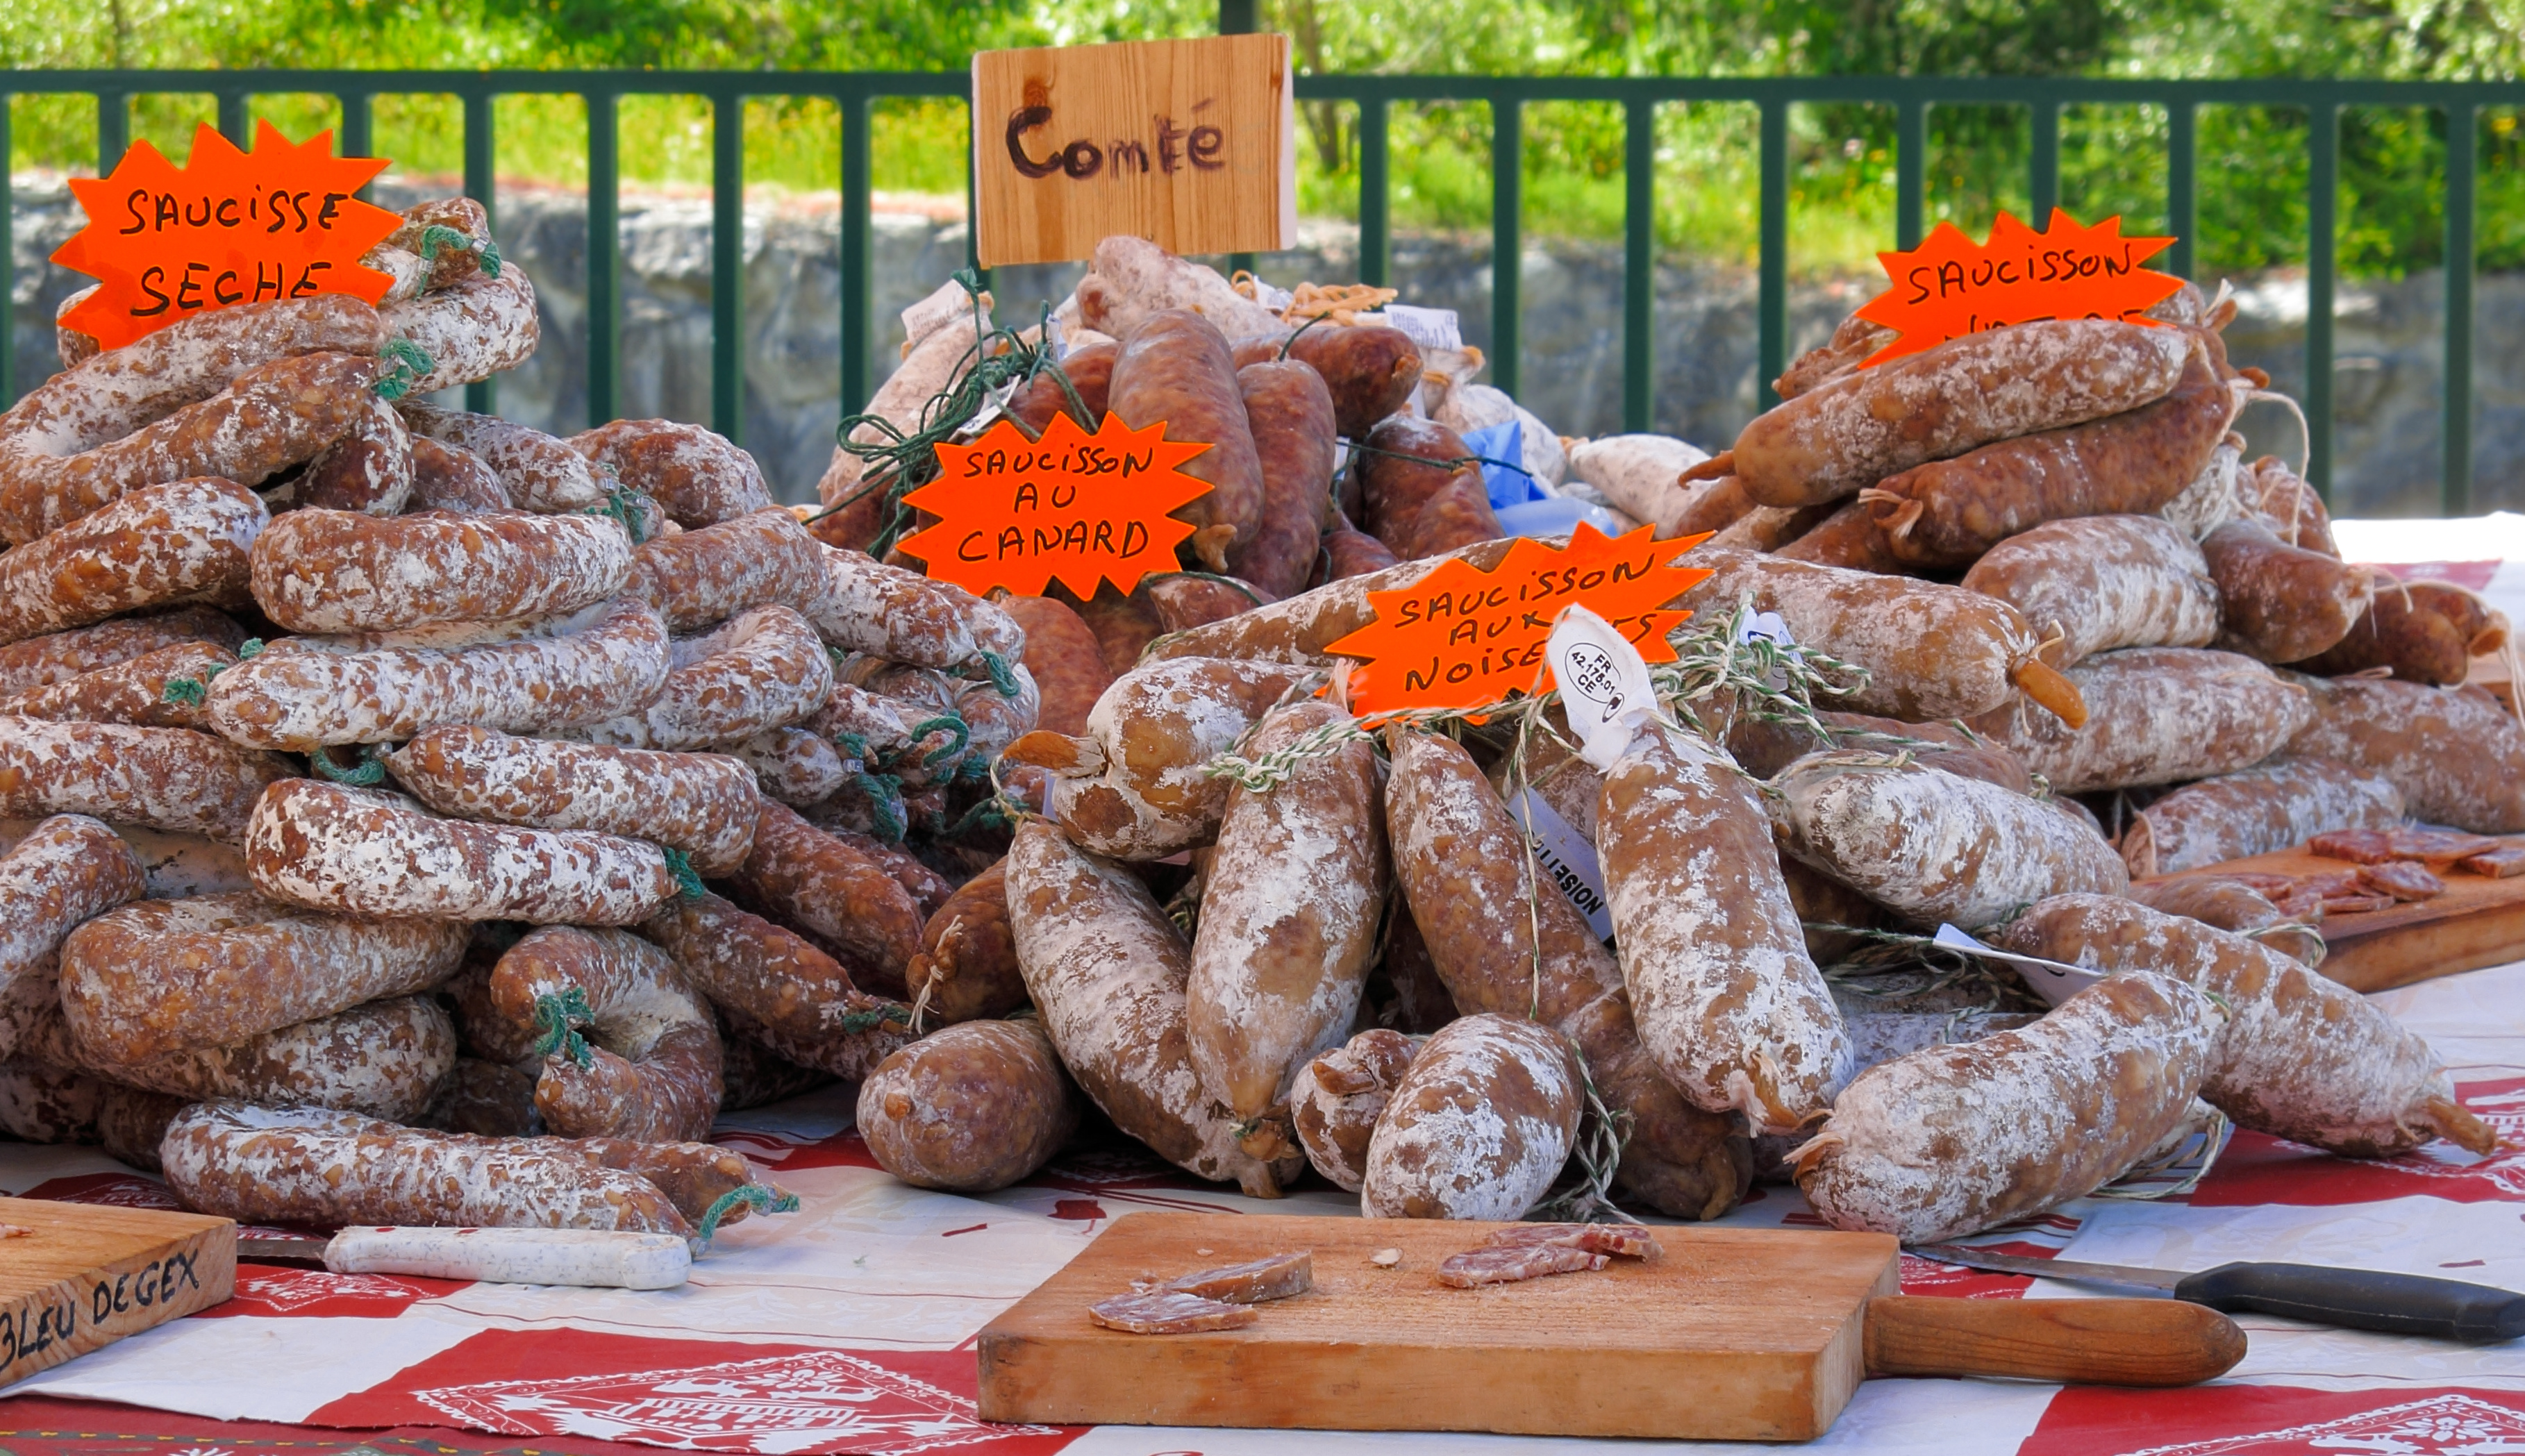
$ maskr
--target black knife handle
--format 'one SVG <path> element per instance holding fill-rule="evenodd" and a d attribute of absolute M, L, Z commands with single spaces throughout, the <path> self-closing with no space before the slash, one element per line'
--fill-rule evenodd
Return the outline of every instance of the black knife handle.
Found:
<path fill-rule="evenodd" d="M 2525 1336 L 2525 1294 L 2492 1286 L 2419 1276 L 2280 1263 L 2231 1263 L 2185 1277 L 2175 1287 L 2173 1296 L 2230 1313 L 2252 1311 L 2334 1326 L 2488 1344 Z"/>

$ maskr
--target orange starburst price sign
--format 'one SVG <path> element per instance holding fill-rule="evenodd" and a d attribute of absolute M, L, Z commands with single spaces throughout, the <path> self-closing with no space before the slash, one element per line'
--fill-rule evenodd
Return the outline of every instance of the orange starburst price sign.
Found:
<path fill-rule="evenodd" d="M 941 518 L 901 542 L 901 550 L 926 563 L 928 575 L 981 594 L 996 588 L 1034 597 L 1056 579 L 1082 598 L 1093 596 L 1101 578 L 1127 595 L 1147 573 L 1176 570 L 1175 550 L 1196 528 L 1168 514 L 1213 488 L 1178 467 L 1211 447 L 1204 443 L 1166 441 L 1163 420 L 1135 431 L 1110 413 L 1092 436 L 1064 413 L 1056 415 L 1039 441 L 1029 441 L 1012 420 L 1000 419 L 969 446 L 939 445 L 940 477 L 905 495 L 906 504 Z"/>
<path fill-rule="evenodd" d="M 132 145 L 109 177 L 69 182 L 89 220 L 51 257 L 53 262 L 98 278 L 99 289 L 65 316 L 62 323 L 115 349 L 204 310 L 326 293 L 350 294 L 374 304 L 393 280 L 358 261 L 403 222 L 396 214 L 357 200 L 355 193 L 388 165 L 383 159 L 334 158 L 330 130 L 294 145 L 263 121 L 252 153 L 240 151 L 213 126 L 199 126 L 187 166 L 179 170 L 146 140 Z"/>
<path fill-rule="evenodd" d="M 1999 213 L 1987 244 L 1977 244 L 1951 223 L 1941 222 L 1915 250 L 1878 254 L 1893 286 L 1857 310 L 1856 315 L 1900 331 L 1897 340 L 1863 362 L 1865 366 L 1924 351 L 1949 340 L 1993 328 L 2044 319 L 2108 318 L 2145 323 L 2144 311 L 2178 291 L 2182 279 L 2139 266 L 2173 243 L 2174 237 L 2122 237 L 2118 216 L 2085 227 L 2055 207 L 2048 227 L 2038 233 L 2005 212 Z"/>
<path fill-rule="evenodd" d="M 1691 613 L 1663 607 L 1711 572 L 1673 564 L 1676 558 L 1708 536 L 1657 542 L 1649 525 L 1611 539 L 1582 521 L 1563 548 L 1526 537 L 1514 542 L 1497 566 L 1485 572 L 1459 558 L 1449 559 L 1409 588 L 1368 594 L 1376 619 L 1327 646 L 1330 654 L 1363 660 L 1348 677 L 1347 697 L 1354 713 L 1370 718 L 1393 712 L 1475 707 L 1536 690 L 1546 669 L 1546 643 L 1562 607 L 1582 604 L 1611 624 L 1652 662 L 1675 659 L 1665 635 Z"/>

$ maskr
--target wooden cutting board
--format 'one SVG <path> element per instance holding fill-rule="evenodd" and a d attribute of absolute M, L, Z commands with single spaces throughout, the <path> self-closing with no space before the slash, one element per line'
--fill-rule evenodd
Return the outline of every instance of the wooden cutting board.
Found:
<path fill-rule="evenodd" d="M 1432 1273 L 1445 1255 L 1480 1244 L 1496 1224 L 1142 1212 L 1119 1219 L 1069 1265 L 980 1332 L 980 1413 L 985 1420 L 1033 1423 L 1469 1432 L 1666 1438 L 1808 1439 L 1827 1430 L 1865 1375 L 1861 1326 L 1868 1296 L 1898 1292 L 1899 1244 L 1887 1235 L 1659 1226 L 1665 1258 L 1654 1264 L 1616 1258 L 1606 1270 L 1467 1290 L 1437 1285 Z M 1092 1325 L 1087 1307 L 1144 1278 L 1163 1279 L 1302 1247 L 1312 1252 L 1313 1292 L 1261 1306 L 1258 1325 L 1209 1334 L 1141 1336 Z M 1402 1251 L 1399 1266 L 1381 1270 L 1369 1258 L 1387 1247 Z"/>
<path fill-rule="evenodd" d="M 2434 898 L 2356 914 L 2327 915 L 2320 929 L 2329 948 L 2320 970 L 2324 976 L 2362 992 L 2378 991 L 2525 958 L 2525 876 L 2492 879 L 2451 869 L 2440 873 L 2448 892 Z M 2301 849 L 2229 861 L 2159 879 L 2227 873 L 2335 874 L 2357 867 L 2345 861 L 2313 855 Z"/>
<path fill-rule="evenodd" d="M 234 1284 L 236 1225 L 227 1219 L 160 1211 L 0 1197 L 0 1225 L 26 1232 L 0 1238 L 0 1386 L 138 1332 L 227 1300 Z"/>

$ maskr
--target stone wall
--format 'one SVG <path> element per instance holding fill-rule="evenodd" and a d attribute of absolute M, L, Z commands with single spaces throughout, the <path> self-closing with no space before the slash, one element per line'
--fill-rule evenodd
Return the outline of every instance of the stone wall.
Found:
<path fill-rule="evenodd" d="M 838 210 L 829 197 L 752 202 L 745 211 L 747 409 L 742 437 L 785 496 L 803 500 L 825 464 L 840 415 Z M 2343 286 L 2336 307 L 2336 510 L 2352 514 L 2429 514 L 2437 508 L 2442 279 L 2433 273 L 2396 282 Z M 620 413 L 707 421 L 710 415 L 710 204 L 706 193 L 633 193 L 621 198 L 622 360 Z M 1524 255 L 1524 403 L 1565 434 L 1591 434 L 1620 428 L 1621 256 L 1618 245 L 1540 240 Z M 1754 413 L 1757 387 L 1756 281 L 1751 271 L 1667 261 L 1658 267 L 1656 428 L 1712 447 L 1730 438 Z M 544 338 L 536 357 L 499 384 L 500 413 L 566 434 L 586 426 L 584 195 L 561 189 L 514 188 L 498 195 L 500 245 L 530 272 L 542 303 Z M 2525 506 L 2525 275 L 2485 275 L 2476 288 L 2475 510 Z M 16 179 L 15 367 L 23 389 L 56 369 L 49 325 L 56 304 L 85 281 L 44 261 L 78 224 L 76 209 L 59 179 L 27 175 Z M 872 280 L 879 330 L 870 345 L 870 381 L 885 377 L 901 344 L 898 311 L 940 284 L 965 260 L 965 222 L 937 212 L 882 211 L 872 220 Z M 1394 245 L 1394 275 L 1408 302 L 1459 311 L 1467 343 L 1489 346 L 1490 253 L 1488 236 L 1404 235 Z M 2302 392 L 2303 278 L 2274 274 L 2241 282 L 2242 313 L 2228 335 L 2235 360 L 2268 368 L 2279 391 Z M 1309 221 L 1299 250 L 1267 257 L 1260 269 L 1276 283 L 1356 279 L 1356 228 Z M 1792 328 L 1799 348 L 1818 342 L 1878 284 L 1846 277 L 1792 288 Z M 1067 292 L 1081 269 L 1075 265 L 1000 269 L 994 280 L 1002 319 L 1023 321 Z M 2259 405 L 2245 419 L 2255 448 L 2297 457 L 2302 438 L 2283 407 Z M 378 200 L 391 207 L 453 190 L 445 181 L 387 178 Z"/>

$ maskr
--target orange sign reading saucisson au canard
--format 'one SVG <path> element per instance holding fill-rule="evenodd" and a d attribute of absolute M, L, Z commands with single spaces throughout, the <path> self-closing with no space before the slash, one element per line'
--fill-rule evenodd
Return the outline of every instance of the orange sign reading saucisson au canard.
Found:
<path fill-rule="evenodd" d="M 1163 420 L 1136 431 L 1110 413 L 1092 436 L 1064 413 L 1056 414 L 1040 440 L 1028 440 L 1013 421 L 1002 418 L 968 445 L 936 446 L 941 474 L 904 497 L 908 506 L 939 516 L 938 522 L 904 539 L 900 549 L 926 563 L 928 575 L 981 594 L 998 587 L 1024 596 L 1040 595 L 1056 580 L 1082 598 L 1094 595 L 1100 578 L 1128 594 L 1147 573 L 1176 570 L 1176 549 L 1196 528 L 1167 514 L 1213 488 L 1177 468 L 1210 446 L 1165 440 Z"/>

